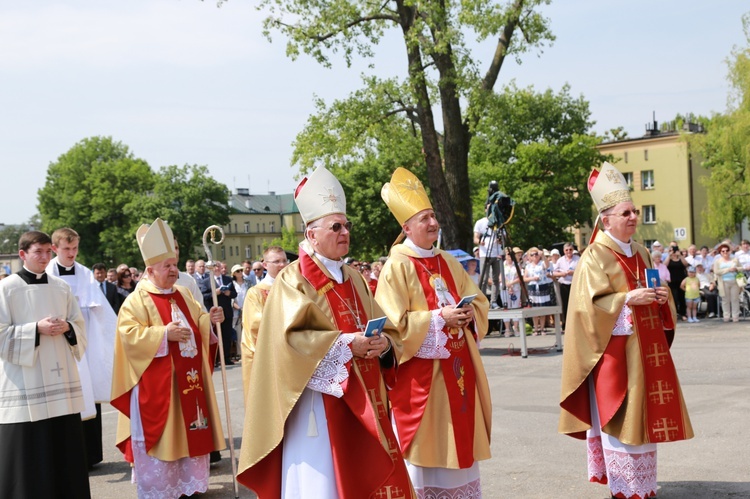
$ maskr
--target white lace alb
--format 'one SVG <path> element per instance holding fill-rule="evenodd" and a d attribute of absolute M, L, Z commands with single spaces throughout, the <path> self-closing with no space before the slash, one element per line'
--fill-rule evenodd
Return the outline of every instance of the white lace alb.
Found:
<path fill-rule="evenodd" d="M 439 314 L 440 310 L 433 310 L 432 315 L 427 334 L 415 357 L 426 359 L 445 359 L 450 357 L 450 351 L 445 348 L 449 336 L 444 332 L 445 322 L 444 318 Z"/>
<path fill-rule="evenodd" d="M 349 345 L 353 340 L 355 335 L 354 333 L 342 333 L 334 343 L 321 361 L 308 382 L 307 387 L 313 390 L 339 398 L 343 396 L 343 389 L 341 385 L 348 377 L 348 372 L 346 368 L 346 363 L 352 359 L 353 355 Z"/>
<path fill-rule="evenodd" d="M 612 334 L 614 336 L 623 336 L 632 335 L 633 331 L 632 323 L 630 319 L 632 311 L 628 305 L 624 305 L 616 321 Z"/>

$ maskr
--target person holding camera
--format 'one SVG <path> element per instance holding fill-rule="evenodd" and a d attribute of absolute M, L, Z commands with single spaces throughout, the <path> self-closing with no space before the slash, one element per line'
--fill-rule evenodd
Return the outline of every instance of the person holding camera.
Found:
<path fill-rule="evenodd" d="M 675 241 L 671 241 L 669 248 L 669 257 L 666 263 L 667 268 L 670 274 L 669 286 L 674 297 L 677 313 L 680 317 L 682 321 L 687 321 L 686 309 L 685 292 L 680 286 L 684 279 L 688 277 L 687 270 L 689 263 L 681 253 L 679 247 Z"/>

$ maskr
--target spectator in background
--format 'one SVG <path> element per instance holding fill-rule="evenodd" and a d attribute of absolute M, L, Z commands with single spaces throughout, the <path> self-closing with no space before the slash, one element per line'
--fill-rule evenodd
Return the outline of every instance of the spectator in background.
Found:
<path fill-rule="evenodd" d="M 743 239 L 740 244 L 740 250 L 736 251 L 734 255 L 743 271 L 750 271 L 750 243 L 747 239 Z"/>
<path fill-rule="evenodd" d="M 543 258 L 542 251 L 535 247 L 531 247 L 527 252 L 529 259 L 524 269 L 524 280 L 527 284 L 527 289 L 532 307 L 541 307 L 550 305 L 552 292 L 552 282 L 547 273 L 547 265 Z M 535 336 L 546 334 L 544 329 L 546 316 L 535 316 L 533 319 Z"/>
<path fill-rule="evenodd" d="M 707 305 L 706 313 L 708 318 L 716 318 L 718 311 L 718 292 L 714 278 L 709 272 L 705 270 L 703 264 L 699 263 L 696 266 L 696 275 L 700 281 L 700 285 L 701 293 L 705 300 Z"/>
<path fill-rule="evenodd" d="M 105 296 L 116 315 L 118 312 L 122 302 L 121 297 L 117 291 L 117 285 L 106 280 L 107 271 L 106 266 L 102 263 L 97 263 L 92 266 L 92 270 L 94 278 L 97 282 L 100 289 Z"/>
<path fill-rule="evenodd" d="M 654 241 L 652 244 L 651 248 L 652 252 L 654 251 L 658 251 L 662 253 L 663 255 L 664 251 L 664 248 L 662 244 L 658 241 Z"/>
<path fill-rule="evenodd" d="M 552 275 L 558 279 L 562 304 L 562 327 L 564 332 L 570 293 L 570 289 L 575 268 L 580 258 L 579 256 L 573 254 L 574 247 L 572 243 L 568 242 L 563 247 L 564 256 L 557 261 L 553 269 Z"/>
<path fill-rule="evenodd" d="M 499 308 L 497 301 L 503 255 L 503 251 L 495 230 L 489 226 L 489 219 L 485 216 L 476 222 L 474 228 L 474 243 L 478 248 L 480 265 L 479 270 L 481 274 L 486 264 L 490 269 L 484 273 L 490 283 L 491 279 L 490 298 L 490 308 L 493 309 Z"/>
<path fill-rule="evenodd" d="M 232 325 L 238 339 L 242 337 L 242 320 L 243 310 L 246 294 L 249 288 L 245 287 L 245 282 L 243 276 L 243 267 L 236 263 L 231 270 L 231 277 L 237 296 L 232 300 L 233 314 L 233 321 Z M 239 346 L 235 352 L 237 358 L 240 354 Z"/>
<path fill-rule="evenodd" d="M 687 319 L 687 322 L 695 323 L 699 322 L 697 317 L 698 307 L 700 303 L 700 281 L 696 275 L 696 268 L 690 265 L 687 270 L 688 276 L 682 281 L 680 286 L 685 295 Z"/>
<path fill-rule="evenodd" d="M 715 257 L 715 250 L 711 250 L 705 245 L 700 248 L 700 254 L 696 258 L 700 257 L 700 263 L 702 263 L 706 272 L 711 273 L 713 268 L 713 264 Z"/>
<path fill-rule="evenodd" d="M 195 261 L 191 259 L 188 259 L 185 264 L 186 273 L 190 276 L 190 277 L 195 278 Z"/>
<path fill-rule="evenodd" d="M 479 286 L 479 282 L 480 276 L 478 269 L 479 265 L 479 260 L 475 258 L 471 258 L 465 261 L 466 266 L 466 270 L 472 280 L 475 284 L 475 285 Z"/>
<path fill-rule="evenodd" d="M 551 262 L 553 266 L 557 264 L 557 263 L 561 257 L 560 253 L 558 249 L 554 248 L 548 253 L 550 253 L 549 257 Z"/>
<path fill-rule="evenodd" d="M 659 251 L 653 251 L 651 255 L 653 263 L 653 268 L 659 270 L 659 277 L 661 282 L 667 284 L 670 282 L 670 274 L 667 268 L 664 264 L 662 260 L 662 253 Z"/>
<path fill-rule="evenodd" d="M 206 272 L 205 261 L 200 259 L 195 262 L 195 273 L 193 276 L 200 285 L 200 282 L 208 277 L 208 273 Z"/>
<path fill-rule="evenodd" d="M 730 256 L 731 246 L 723 241 L 719 246 L 719 250 L 720 256 L 714 260 L 713 272 L 716 277 L 719 294 L 722 299 L 723 321 L 728 323 L 731 315 L 733 322 L 739 322 L 739 297 L 740 289 L 736 281 L 737 272 L 739 268 L 739 262 Z"/>
<path fill-rule="evenodd" d="M 141 274 L 139 270 L 135 267 L 131 267 L 128 269 L 130 269 L 132 276 L 133 282 L 136 283 L 140 280 Z"/>
<path fill-rule="evenodd" d="M 255 261 L 252 263 L 251 270 L 254 278 L 254 282 L 253 286 L 260 282 L 264 278 L 265 274 L 265 270 L 263 265 L 261 261 Z"/>
<path fill-rule="evenodd" d="M 698 252 L 697 248 L 695 244 L 691 244 L 687 249 L 687 253 L 685 256 L 686 261 L 692 266 L 695 266 L 700 260 L 700 256 Z"/>
<path fill-rule="evenodd" d="M 511 257 L 510 249 L 506 249 L 506 259 L 503 268 L 505 283 L 505 288 L 501 292 L 501 298 L 506 309 L 514 309 L 521 308 L 521 291 L 520 278 Z M 505 330 L 505 337 L 512 337 L 517 335 L 525 334 L 525 330 L 521 330 L 519 319 L 512 320 L 504 320 Z"/>
<path fill-rule="evenodd" d="M 378 280 L 382 269 L 383 263 L 382 264 L 379 260 L 372 263 L 372 270 L 371 277 L 376 280 Z"/>
<path fill-rule="evenodd" d="M 107 271 L 107 278 L 106 276 L 107 281 L 115 285 L 116 287 L 117 281 L 117 270 L 114 268 L 109 268 Z"/>
<path fill-rule="evenodd" d="M 674 298 L 678 316 L 680 316 L 682 321 L 687 321 L 686 310 L 686 305 L 684 292 L 680 287 L 682 282 L 687 276 L 687 267 L 690 265 L 682 255 L 676 242 L 672 241 L 669 250 L 669 257 L 666 263 L 667 268 L 670 274 L 669 286 L 672 292 Z"/>
<path fill-rule="evenodd" d="M 231 350 L 235 335 L 232 325 L 233 310 L 232 305 L 232 300 L 238 296 L 231 278 L 222 274 L 223 263 L 219 261 L 214 261 L 214 275 L 200 281 L 199 285 L 203 298 L 206 309 L 211 310 L 214 303 L 214 293 L 212 293 L 210 278 L 215 281 L 215 289 L 216 303 L 223 309 L 224 320 L 221 324 L 222 343 L 225 365 L 235 365 L 231 358 Z"/>
<path fill-rule="evenodd" d="M 117 285 L 117 291 L 121 296 L 120 303 L 124 302 L 125 298 L 135 289 L 135 284 L 133 280 L 131 271 L 127 266 L 124 269 L 118 272 Z"/>

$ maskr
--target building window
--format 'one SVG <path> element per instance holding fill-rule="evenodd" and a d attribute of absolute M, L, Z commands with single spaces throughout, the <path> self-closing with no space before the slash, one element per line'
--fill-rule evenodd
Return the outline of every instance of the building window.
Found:
<path fill-rule="evenodd" d="M 257 245 L 257 254 L 260 255 L 261 255 L 262 251 L 261 253 L 261 246 L 259 245 Z"/>
<path fill-rule="evenodd" d="M 644 161 L 648 161 L 648 149 L 644 149 Z"/>
<path fill-rule="evenodd" d="M 656 224 L 655 205 L 643 205 L 643 224 Z"/>
<path fill-rule="evenodd" d="M 654 184 L 654 173 L 652 169 L 647 171 L 641 171 L 641 178 L 642 190 L 649 190 L 654 189 L 655 185 Z"/>
<path fill-rule="evenodd" d="M 266 233 L 266 225 L 267 224 L 263 223 L 263 233 Z"/>
<path fill-rule="evenodd" d="M 252 255 L 251 252 L 251 248 L 248 244 L 245 249 L 245 258 L 250 259 Z"/>
<path fill-rule="evenodd" d="M 633 184 L 633 173 L 631 172 L 623 172 L 623 175 L 626 181 L 626 183 L 632 190 Z"/>
<path fill-rule="evenodd" d="M 654 250 L 652 246 L 653 246 L 653 243 L 657 240 L 653 239 L 645 239 L 643 242 L 644 246 L 648 248 L 652 251 Z"/>
<path fill-rule="evenodd" d="M 256 223 L 256 232 L 258 232 L 259 234 L 260 230 L 260 224 L 258 223 Z"/>
<path fill-rule="evenodd" d="M 238 224 L 234 223 L 234 231 L 236 234 L 237 230 L 237 225 Z"/>
<path fill-rule="evenodd" d="M 232 257 L 233 255 L 233 247 L 229 246 L 229 256 Z"/>
<path fill-rule="evenodd" d="M 235 246 L 235 253 L 238 257 L 240 256 L 239 247 L 240 246 Z"/>
<path fill-rule="evenodd" d="M 222 245 L 220 250 L 221 254 L 221 259 L 224 260 L 226 259 L 226 254 L 225 247 Z"/>
<path fill-rule="evenodd" d="M 270 222 L 270 231 L 271 233 L 275 232 L 275 222 Z"/>
<path fill-rule="evenodd" d="M 249 222 L 245 222 L 244 225 L 244 231 L 245 233 L 249 233 L 250 231 Z"/>
<path fill-rule="evenodd" d="M 626 150 L 624 153 L 624 161 L 627 165 L 628 161 L 628 153 Z"/>

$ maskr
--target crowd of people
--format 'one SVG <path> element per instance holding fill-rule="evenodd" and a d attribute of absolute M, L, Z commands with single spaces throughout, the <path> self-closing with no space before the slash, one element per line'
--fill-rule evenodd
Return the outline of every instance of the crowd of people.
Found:
<path fill-rule="evenodd" d="M 0 281 L 0 493 L 4 497 L 90 497 L 87 472 L 102 461 L 101 403 L 109 402 L 120 413 L 115 444 L 131 466 L 138 497 L 178 498 L 207 491 L 211 463 L 220 459 L 225 443 L 212 375 L 222 358 L 227 367 L 241 361 L 245 415 L 237 480 L 262 498 L 482 497 L 479 462 L 490 458 L 492 403 L 478 344 L 489 331 L 489 310 L 561 304 L 565 338 L 559 432 L 587 440 L 589 480 L 608 484 L 613 497 L 654 497 L 656 490 L 656 444 L 692 438 L 692 429 L 669 350 L 678 321 L 697 322 L 702 300 L 708 303 L 707 315 L 737 321 L 743 271 L 750 271 L 750 243 L 744 239 L 737 249 L 727 240 L 712 249 L 652 243 L 650 250 L 632 240 L 639 218 L 622 175 L 608 163 L 592 174 L 588 186 L 603 228 L 580 255 L 571 242 L 552 249 L 502 247 L 485 218 L 475 224 L 475 254 L 461 260 L 435 246 L 440 228 L 424 186 L 409 170 L 398 168 L 380 194 L 402 231 L 387 256 L 370 263 L 348 257 L 351 231 L 342 184 L 322 166 L 301 182 L 294 195 L 306 228 L 296 261 L 291 263 L 282 247 L 267 247 L 260 261 L 247 260 L 228 269 L 224 262 L 189 259 L 179 271 L 179 247 L 168 224 L 159 218 L 140 227 L 135 236 L 143 261 L 143 270 L 125 263 L 111 269 L 97 262 L 90 270 L 76 261 L 81 236 L 72 229 L 25 232 L 18 244 L 24 269 Z M 659 382 L 669 384 L 673 396 L 656 400 L 649 388 Z M 526 334 L 517 320 L 505 320 L 505 335 Z M 533 317 L 532 334 L 545 334 L 547 317 Z M 656 269 L 659 278 L 648 282 L 646 269 Z M 486 283 L 479 281 L 486 265 Z"/>

